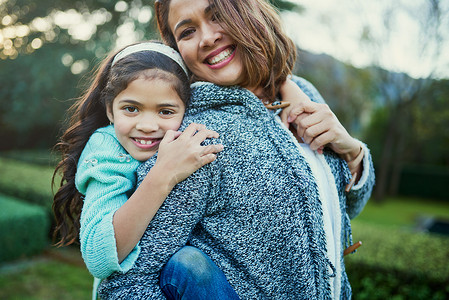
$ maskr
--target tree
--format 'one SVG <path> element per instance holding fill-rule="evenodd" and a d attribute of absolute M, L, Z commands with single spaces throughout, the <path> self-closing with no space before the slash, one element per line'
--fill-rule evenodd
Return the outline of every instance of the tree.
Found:
<path fill-rule="evenodd" d="M 380 101 L 384 114 L 386 125 L 381 135 L 382 139 L 380 152 L 377 161 L 378 176 L 376 182 L 375 197 L 378 201 L 383 199 L 387 193 L 396 194 L 403 165 L 407 160 L 407 153 L 417 135 L 409 130 L 411 125 L 416 123 L 416 117 L 414 113 L 421 103 L 428 100 L 421 97 L 424 95 L 423 91 L 427 90 L 438 74 L 439 65 L 433 64 L 424 78 L 416 79 L 401 72 L 387 72 L 379 68 L 374 68 L 376 73 L 375 84 L 379 91 Z M 366 46 L 366 50 L 371 52 L 374 63 L 379 66 L 389 52 L 382 47 L 389 43 L 394 38 L 392 29 L 396 22 L 405 14 L 416 20 L 420 38 L 412 48 L 419 48 L 418 54 L 422 60 L 439 61 L 444 46 L 442 36 L 448 35 L 449 8 L 443 6 L 443 2 L 438 0 L 421 1 L 421 5 L 415 6 L 399 2 L 393 2 L 384 10 L 384 29 L 376 33 L 368 26 L 363 29 L 362 40 Z"/>
<path fill-rule="evenodd" d="M 59 123 L 67 109 L 86 87 L 86 80 L 104 56 L 113 49 L 140 40 L 158 38 L 155 23 L 153 9 L 154 1 L 130 0 L 111 1 L 103 0 L 75 1 L 62 0 L 57 2 L 46 0 L 37 1 L 25 0 L 0 0 L 0 137 L 8 143 L 0 143 L 0 150 L 19 148 L 47 147 L 53 145 L 58 134 Z M 280 9 L 292 9 L 299 6 L 289 1 L 275 0 L 272 3 Z"/>

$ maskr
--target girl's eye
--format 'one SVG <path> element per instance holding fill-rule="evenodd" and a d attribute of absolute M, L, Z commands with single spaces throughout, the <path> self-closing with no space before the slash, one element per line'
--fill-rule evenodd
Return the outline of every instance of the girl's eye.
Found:
<path fill-rule="evenodd" d="M 164 109 L 160 111 L 160 114 L 163 115 L 170 115 L 174 113 L 172 110 Z"/>
<path fill-rule="evenodd" d="M 128 107 L 124 107 L 124 110 L 130 113 L 134 113 L 138 112 L 138 109 L 136 107 L 130 106 L 126 106 Z"/>

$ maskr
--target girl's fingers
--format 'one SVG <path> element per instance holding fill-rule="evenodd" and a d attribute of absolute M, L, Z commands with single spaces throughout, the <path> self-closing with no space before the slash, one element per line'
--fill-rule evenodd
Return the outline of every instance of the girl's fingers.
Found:
<path fill-rule="evenodd" d="M 203 156 L 207 156 L 209 154 L 215 154 L 222 151 L 224 148 L 225 147 L 221 144 L 212 144 L 214 145 L 203 146 L 204 148 L 202 154 Z"/>
<path fill-rule="evenodd" d="M 293 106 L 292 105 L 287 107 L 282 110 L 280 115 L 281 121 L 288 129 L 289 127 L 289 125 L 288 118 L 293 108 Z"/>
<path fill-rule="evenodd" d="M 192 137 L 191 138 L 193 142 L 201 143 L 202 142 L 208 138 L 218 138 L 219 136 L 220 135 L 216 132 L 212 130 L 207 129 L 203 129 L 201 130 L 196 132 L 194 136 Z"/>
<path fill-rule="evenodd" d="M 201 166 L 203 166 L 214 161 L 215 159 L 216 161 L 217 155 L 212 153 L 213 154 L 209 154 L 202 156 L 200 160 Z"/>
<path fill-rule="evenodd" d="M 161 143 L 169 143 L 171 142 L 181 135 L 182 132 L 178 131 L 171 130 L 167 130 L 167 131 L 161 141 Z"/>
<path fill-rule="evenodd" d="M 311 101 L 306 101 L 308 102 L 302 102 L 298 104 L 293 108 L 291 110 L 289 113 L 287 121 L 289 123 L 293 122 L 300 115 L 304 113 L 312 114 L 319 110 L 319 106 L 320 104 L 315 103 Z"/>
<path fill-rule="evenodd" d="M 206 128 L 206 126 L 202 124 L 192 123 L 188 125 L 188 126 L 181 135 L 180 138 L 186 137 L 186 138 L 194 136 L 198 131 L 205 130 Z"/>

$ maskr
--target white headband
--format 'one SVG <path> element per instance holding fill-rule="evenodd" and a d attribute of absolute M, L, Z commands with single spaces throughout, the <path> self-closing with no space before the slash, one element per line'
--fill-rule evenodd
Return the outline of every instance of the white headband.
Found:
<path fill-rule="evenodd" d="M 160 43 L 148 42 L 144 42 L 146 43 L 141 43 L 129 46 L 120 51 L 114 58 L 111 65 L 112 66 L 120 60 L 129 55 L 137 52 L 146 51 L 152 51 L 160 53 L 165 55 L 170 58 L 178 64 L 183 70 L 188 77 L 188 72 L 180 54 L 170 47 L 164 44 Z"/>

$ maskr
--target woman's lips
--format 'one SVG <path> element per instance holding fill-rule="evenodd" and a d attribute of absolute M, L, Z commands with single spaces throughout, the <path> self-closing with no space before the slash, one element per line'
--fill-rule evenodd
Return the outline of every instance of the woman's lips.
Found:
<path fill-rule="evenodd" d="M 223 49 L 220 49 L 217 54 L 216 52 L 211 55 L 208 56 L 205 61 L 208 66 L 214 69 L 223 67 L 224 66 L 231 61 L 235 54 L 235 47 L 231 46 L 230 46 Z"/>

